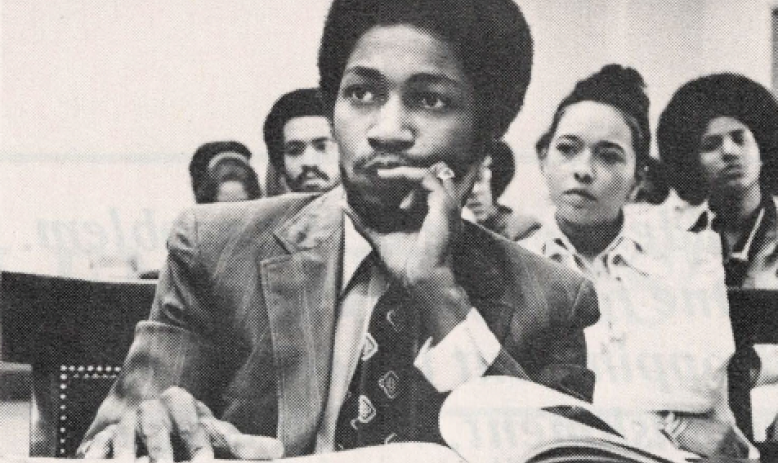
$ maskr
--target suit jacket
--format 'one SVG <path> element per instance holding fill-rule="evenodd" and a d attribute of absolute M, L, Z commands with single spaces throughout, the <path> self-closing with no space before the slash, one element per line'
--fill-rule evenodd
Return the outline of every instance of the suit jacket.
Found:
<path fill-rule="evenodd" d="M 87 438 L 110 423 L 117 421 L 123 410 L 174 385 L 182 386 L 213 409 L 216 416 L 231 422 L 244 433 L 275 436 L 283 441 L 288 456 L 311 453 L 328 395 L 343 245 L 342 190 L 338 188 L 321 196 L 293 194 L 241 203 L 198 206 L 184 213 L 174 226 L 168 242 L 169 256 L 159 282 L 149 321 L 140 322 L 121 375 L 87 434 Z M 593 286 L 579 276 L 477 226 L 467 224 L 454 258 L 457 279 L 504 348 L 487 373 L 521 375 L 589 400 L 593 389 L 594 376 L 587 368 L 583 328 L 595 322 L 599 315 Z"/>

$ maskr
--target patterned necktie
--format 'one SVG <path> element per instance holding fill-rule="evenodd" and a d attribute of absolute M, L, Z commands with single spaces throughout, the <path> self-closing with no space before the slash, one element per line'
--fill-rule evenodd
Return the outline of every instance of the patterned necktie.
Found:
<path fill-rule="evenodd" d="M 345 399 L 338 416 L 335 434 L 335 448 L 339 450 L 411 440 L 413 436 L 412 388 L 417 374 L 413 365 L 415 356 L 418 324 L 411 310 L 403 310 L 406 306 L 404 293 L 397 284 L 392 284 L 378 301 L 372 313 L 361 354 Z"/>

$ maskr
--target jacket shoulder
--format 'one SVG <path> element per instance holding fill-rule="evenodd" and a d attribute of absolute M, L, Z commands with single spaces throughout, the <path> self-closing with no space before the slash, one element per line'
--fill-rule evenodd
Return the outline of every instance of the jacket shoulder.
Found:
<path fill-rule="evenodd" d="M 286 194 L 279 196 L 248 201 L 227 203 L 218 203 L 194 206 L 183 214 L 190 213 L 197 227 L 200 240 L 206 242 L 225 240 L 248 232 L 271 231 L 286 220 L 292 217 L 317 196 L 309 194 Z"/>
<path fill-rule="evenodd" d="M 475 225 L 476 229 L 470 232 L 471 239 L 475 240 L 491 262 L 490 266 L 499 274 L 483 272 L 487 277 L 498 279 L 506 292 L 505 297 L 519 308 L 553 319 L 563 319 L 580 318 L 585 327 L 598 319 L 599 313 L 593 284 L 581 274 L 562 265 L 526 249 L 517 243 Z"/>
<path fill-rule="evenodd" d="M 545 287 L 550 283 L 576 289 L 588 281 L 583 275 L 537 253 L 525 245 L 538 238 L 537 228 L 521 241 L 515 242 L 505 239 L 499 236 L 495 236 L 495 243 L 506 257 L 508 266 L 521 275 L 540 282 L 546 281 Z"/>
<path fill-rule="evenodd" d="M 267 249 L 272 255 L 276 247 L 273 232 L 283 223 L 296 214 L 318 195 L 300 194 L 289 194 L 274 197 L 242 202 L 209 204 L 190 207 L 180 214 L 173 226 L 168 239 L 168 249 L 170 253 L 174 250 L 192 255 L 199 255 L 205 262 L 218 261 L 229 249 L 231 254 L 247 249 Z"/>

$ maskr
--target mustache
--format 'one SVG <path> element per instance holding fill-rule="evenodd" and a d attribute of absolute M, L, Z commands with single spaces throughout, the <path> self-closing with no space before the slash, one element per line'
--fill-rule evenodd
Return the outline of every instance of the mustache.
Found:
<path fill-rule="evenodd" d="M 318 177 L 326 181 L 330 179 L 328 175 L 320 170 L 317 166 L 302 166 L 302 172 L 295 179 L 295 183 L 300 183 L 304 181 L 310 174 L 314 176 Z"/>
<path fill-rule="evenodd" d="M 440 161 L 446 161 L 445 156 L 430 156 L 425 158 L 421 158 L 403 153 L 382 152 L 378 151 L 364 157 L 354 160 L 353 167 L 354 172 L 370 175 L 375 175 L 378 169 L 389 169 L 399 167 L 429 168 L 436 163 Z M 456 162 L 446 164 L 454 171 L 457 178 L 461 178 L 467 170 L 469 163 Z"/>
<path fill-rule="evenodd" d="M 426 161 L 413 158 L 401 153 L 390 153 L 376 152 L 365 157 L 355 160 L 353 166 L 354 171 L 358 171 L 374 175 L 377 170 L 391 168 L 407 166 L 408 167 L 427 167 L 433 164 Z"/>

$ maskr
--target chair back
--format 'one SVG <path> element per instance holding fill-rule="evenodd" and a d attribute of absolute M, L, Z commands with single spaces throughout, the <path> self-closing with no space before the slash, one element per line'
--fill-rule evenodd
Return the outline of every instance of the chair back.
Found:
<path fill-rule="evenodd" d="M 10 272 L 0 274 L 0 351 L 4 361 L 32 364 L 33 381 L 33 422 L 31 427 L 30 456 L 73 457 L 82 437 L 120 370 L 133 338 L 134 328 L 139 321 L 148 317 L 156 285 L 154 281 L 97 281 Z"/>
<path fill-rule="evenodd" d="M 729 365 L 729 396 L 730 406 L 735 416 L 738 425 L 749 438 L 753 440 L 750 369 L 755 360 L 753 345 L 759 343 L 778 343 L 778 291 L 773 290 L 730 288 L 728 292 L 730 308 L 730 314 L 736 345 L 736 353 Z"/>

